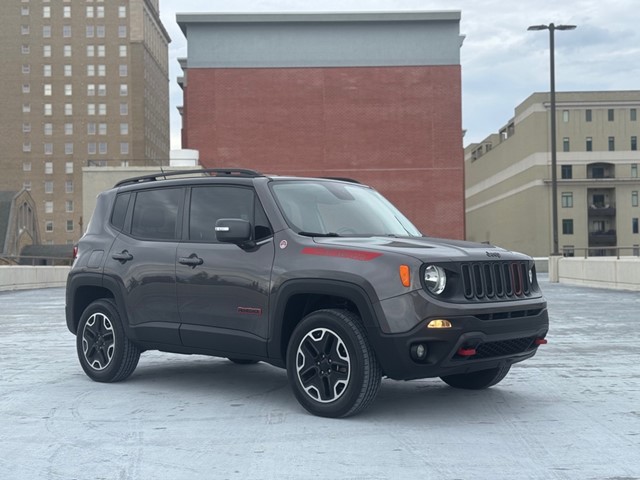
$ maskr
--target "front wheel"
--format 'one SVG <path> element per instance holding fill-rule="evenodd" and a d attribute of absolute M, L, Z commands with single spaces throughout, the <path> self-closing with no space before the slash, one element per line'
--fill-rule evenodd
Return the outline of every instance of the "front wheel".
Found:
<path fill-rule="evenodd" d="M 381 381 L 381 370 L 358 316 L 348 311 L 328 309 L 314 312 L 305 317 L 295 329 L 289 342 L 287 353 L 287 371 L 290 383 L 297 399 L 306 410 L 315 415 L 337 418 L 350 416 L 362 410 L 372 402 L 378 392 Z"/>
<path fill-rule="evenodd" d="M 452 375 L 440 377 L 444 382 L 451 386 L 456 388 L 476 390 L 486 389 L 499 383 L 508 373 L 510 369 L 510 365 L 504 364 L 500 366 L 492 369 L 476 371 L 471 373 Z"/>
<path fill-rule="evenodd" d="M 122 325 L 122 321 L 116 305 L 109 299 L 101 299 L 93 302 L 86 308 L 81 317 L 78 327 L 76 341 L 77 351 L 81 366 L 87 375 L 92 379 L 99 382 L 114 382 L 123 380 L 131 375 L 136 368 L 140 355 L 140 350 L 126 336 Z"/>

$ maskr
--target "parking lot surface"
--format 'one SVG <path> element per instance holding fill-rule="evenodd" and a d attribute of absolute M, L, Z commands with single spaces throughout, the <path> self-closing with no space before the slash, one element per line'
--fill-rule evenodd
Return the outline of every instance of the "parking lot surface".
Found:
<path fill-rule="evenodd" d="M 640 479 L 640 294 L 578 287 L 541 282 L 549 303 L 551 326 L 549 341 L 533 359 L 514 366 L 504 382 L 486 391 L 456 391 L 437 379 L 402 382 L 384 380 L 377 400 L 362 415 L 342 420 L 313 417 L 301 408 L 288 387 L 285 371 L 264 364 L 240 366 L 223 359 L 145 352 L 130 380 L 115 384 L 97 384 L 84 375 L 76 358 L 75 339 L 65 327 L 63 288 L 0 293 L 0 479 L 8 479 L 432 479 Z"/>

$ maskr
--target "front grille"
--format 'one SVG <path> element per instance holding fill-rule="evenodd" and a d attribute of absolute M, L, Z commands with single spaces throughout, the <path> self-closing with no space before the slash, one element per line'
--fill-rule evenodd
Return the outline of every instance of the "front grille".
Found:
<path fill-rule="evenodd" d="M 482 262 L 466 263 L 461 266 L 463 285 L 463 292 L 466 299 L 473 300 L 517 299 L 527 296 L 531 293 L 531 286 L 529 280 L 529 266 L 527 261 L 503 261 L 501 262 Z"/>
<path fill-rule="evenodd" d="M 518 354 L 526 352 L 532 348 L 537 337 L 533 337 L 519 338 L 507 340 L 482 343 L 475 347 L 476 353 L 472 356 L 461 356 L 457 354 L 453 358 L 458 360 L 470 358 L 474 360 L 481 359 L 485 359 Z"/>

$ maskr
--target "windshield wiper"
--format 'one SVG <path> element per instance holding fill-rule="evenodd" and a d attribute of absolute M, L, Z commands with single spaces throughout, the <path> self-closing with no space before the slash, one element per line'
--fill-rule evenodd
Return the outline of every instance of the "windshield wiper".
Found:
<path fill-rule="evenodd" d="M 340 235 L 336 233 L 333 232 L 325 233 L 309 232 L 303 231 L 299 231 L 298 234 L 303 236 L 314 237 L 340 237 Z"/>

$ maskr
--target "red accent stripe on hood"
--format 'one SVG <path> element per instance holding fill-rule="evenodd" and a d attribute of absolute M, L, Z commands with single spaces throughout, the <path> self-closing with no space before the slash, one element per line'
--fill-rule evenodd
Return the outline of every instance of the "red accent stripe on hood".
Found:
<path fill-rule="evenodd" d="M 362 261 L 370 261 L 382 255 L 381 253 L 357 250 L 339 249 L 333 249 L 314 247 L 306 247 L 301 250 L 301 254 L 335 257 L 344 258 Z"/>

